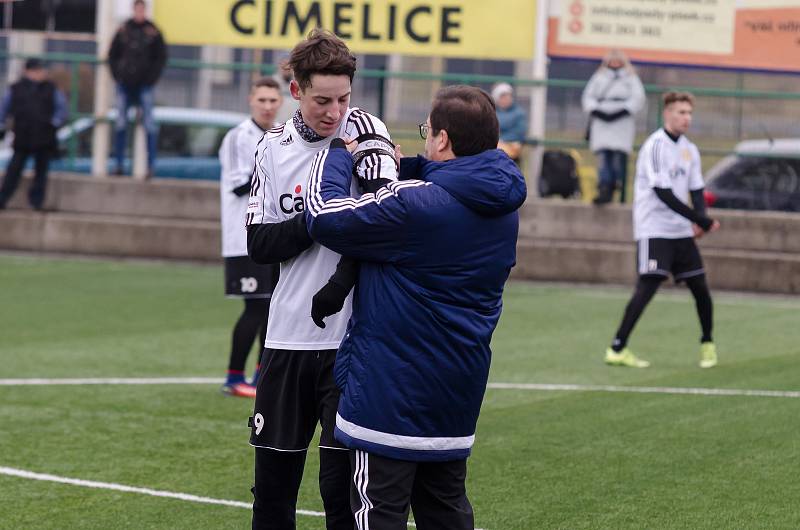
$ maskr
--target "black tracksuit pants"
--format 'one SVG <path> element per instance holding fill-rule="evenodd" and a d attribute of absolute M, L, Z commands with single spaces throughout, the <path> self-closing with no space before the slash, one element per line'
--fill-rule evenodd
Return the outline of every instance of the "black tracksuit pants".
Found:
<path fill-rule="evenodd" d="M 474 530 L 473 510 L 466 494 L 466 459 L 446 462 L 415 462 L 396 460 L 357 450 L 350 452 L 353 480 L 351 484 L 350 501 L 358 530 L 406 530 L 410 507 L 413 511 L 416 527 L 420 530 Z"/>

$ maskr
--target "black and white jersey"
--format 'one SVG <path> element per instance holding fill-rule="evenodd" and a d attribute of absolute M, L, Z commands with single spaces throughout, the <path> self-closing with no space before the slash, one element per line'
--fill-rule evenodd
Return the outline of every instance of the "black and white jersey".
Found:
<path fill-rule="evenodd" d="M 669 208 L 655 193 L 653 188 L 664 188 L 671 189 L 674 195 L 686 204 L 690 204 L 690 191 L 702 189 L 704 185 L 699 152 L 696 146 L 682 134 L 675 142 L 663 129 L 659 129 L 646 140 L 639 151 L 636 168 L 633 214 L 634 239 L 638 241 L 643 239 L 658 238 L 672 239 L 693 237 L 692 222 Z"/>
<path fill-rule="evenodd" d="M 318 142 L 308 143 L 300 136 L 291 119 L 284 124 L 268 131 L 257 150 L 246 221 L 247 225 L 281 222 L 304 213 L 306 190 L 309 184 L 312 164 L 317 154 L 328 147 L 333 137 L 356 138 L 369 134 L 390 139 L 386 126 L 377 118 L 357 108 L 350 108 L 347 112 L 336 134 Z M 291 350 L 313 350 L 336 349 L 342 340 L 351 311 L 351 296 L 346 301 L 343 310 L 326 319 L 326 327 L 322 329 L 316 326 L 310 317 L 312 296 L 325 285 L 334 271 L 341 256 L 315 243 L 310 248 L 294 258 L 281 263 L 280 278 L 272 296 L 265 346 L 269 348 Z M 361 159 L 357 168 L 359 178 L 397 180 L 397 172 L 394 159 L 387 155 L 370 155 Z M 351 191 L 354 196 L 358 196 L 358 187 L 354 182 Z"/>
<path fill-rule="evenodd" d="M 219 150 L 219 157 L 221 165 L 220 188 L 222 256 L 227 257 L 247 256 L 246 228 L 244 223 L 249 193 L 238 195 L 233 191 L 249 185 L 255 162 L 256 147 L 265 133 L 252 119 L 247 119 L 232 129 L 225 135 Z"/>

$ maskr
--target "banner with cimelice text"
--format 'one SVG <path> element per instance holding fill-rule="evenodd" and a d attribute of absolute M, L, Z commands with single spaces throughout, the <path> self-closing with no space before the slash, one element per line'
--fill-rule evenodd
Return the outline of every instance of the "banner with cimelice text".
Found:
<path fill-rule="evenodd" d="M 622 48 L 634 60 L 650 62 L 731 68 L 794 71 L 800 70 L 800 0 L 559 0 L 556 15 L 549 20 L 548 55 L 561 57 L 599 58 L 610 48 Z"/>
<path fill-rule="evenodd" d="M 318 0 L 157 0 L 154 4 L 154 18 L 169 43 L 192 45 L 220 45 L 276 49 L 291 49 L 315 27 L 323 27 L 339 35 L 355 53 L 386 54 L 493 59 L 528 59 L 533 56 L 536 10 L 536 0 L 356 0 L 346 1 Z"/>

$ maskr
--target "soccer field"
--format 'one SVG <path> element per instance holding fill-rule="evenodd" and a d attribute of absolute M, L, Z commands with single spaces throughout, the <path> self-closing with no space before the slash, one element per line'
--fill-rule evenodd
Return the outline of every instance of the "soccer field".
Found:
<path fill-rule="evenodd" d="M 659 293 L 633 334 L 630 347 L 654 366 L 644 370 L 605 367 L 601 359 L 630 293 L 627 288 L 510 283 L 506 291 L 504 312 L 493 342 L 494 360 L 469 469 L 468 488 L 478 527 L 485 529 L 800 529 L 800 299 L 715 293 L 715 331 L 721 365 L 711 370 L 698 369 L 698 325 L 692 300 L 683 289 Z M 0 257 L 0 529 L 199 529 L 248 528 L 252 459 L 246 423 L 253 403 L 218 392 L 226 366 L 231 328 L 241 302 L 222 298 L 222 266 L 8 256 Z M 298 529 L 324 529 L 317 484 L 317 450 L 311 450 L 298 506 Z"/>

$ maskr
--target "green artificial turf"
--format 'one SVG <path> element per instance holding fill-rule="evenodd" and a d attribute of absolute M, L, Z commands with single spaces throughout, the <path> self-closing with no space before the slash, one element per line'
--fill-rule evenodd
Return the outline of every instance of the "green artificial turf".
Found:
<path fill-rule="evenodd" d="M 611 529 L 792 529 L 800 527 L 798 466 L 800 461 L 800 398 L 786 397 L 725 396 L 491 389 L 486 393 L 467 481 L 478 527 L 487 529 L 586 528 Z M 222 298 L 222 267 L 166 263 L 0 256 L 0 378 L 177 377 L 224 377 L 230 333 L 242 303 Z M 685 291 L 671 289 L 658 294 L 635 330 L 629 347 L 654 365 L 646 371 L 606 367 L 601 359 L 628 299 L 628 288 L 509 283 L 501 323 L 494 338 L 491 382 L 783 390 L 800 390 L 800 300 L 714 292 L 719 367 L 699 370 L 698 325 L 691 299 Z M 251 401 L 222 396 L 217 384 L 161 385 L 0 386 L 0 467 L 248 503 L 251 499 L 252 450 L 247 444 Z M 249 528 L 250 510 L 0 475 L 0 529 L 218 528 Z M 298 506 L 302 510 L 323 511 L 316 484 L 317 450 L 311 450 Z M 324 529 L 323 518 L 298 514 L 298 529 Z"/>

